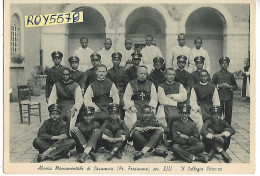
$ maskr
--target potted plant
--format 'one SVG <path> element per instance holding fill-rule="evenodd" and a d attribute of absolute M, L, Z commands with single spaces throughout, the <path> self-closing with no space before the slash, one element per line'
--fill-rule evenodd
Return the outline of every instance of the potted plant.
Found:
<path fill-rule="evenodd" d="M 19 55 L 16 55 L 11 57 L 11 62 L 14 63 L 20 64 L 24 62 L 25 58 L 23 56 Z"/>
<path fill-rule="evenodd" d="M 49 67 L 45 67 L 45 69 L 41 68 L 43 67 L 38 65 L 36 67 L 35 65 L 33 72 L 31 73 L 32 77 L 29 79 L 28 83 L 31 88 L 32 91 L 32 95 L 35 96 L 40 96 L 40 95 L 42 91 L 45 87 L 47 75 L 46 76 L 46 71 L 48 68 Z"/>

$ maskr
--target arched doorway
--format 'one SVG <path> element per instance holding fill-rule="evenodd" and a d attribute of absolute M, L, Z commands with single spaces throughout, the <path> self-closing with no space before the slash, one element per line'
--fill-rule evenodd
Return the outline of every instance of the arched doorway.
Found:
<path fill-rule="evenodd" d="M 163 56 L 165 56 L 166 49 L 165 48 L 165 33 L 166 23 L 164 18 L 162 14 L 157 10 L 151 7 L 139 7 L 131 12 L 127 18 L 125 23 L 126 31 L 126 38 L 130 38 L 133 40 L 134 48 L 135 49 L 141 49 L 144 45 L 145 47 L 145 36 L 149 34 L 153 35 L 154 39 L 154 44 L 159 47 L 162 52 Z"/>
<path fill-rule="evenodd" d="M 223 15 L 217 10 L 213 8 L 209 7 L 202 7 L 192 12 L 187 19 L 185 26 L 186 30 L 187 38 L 187 44 L 190 48 L 194 48 L 194 39 L 198 36 L 202 37 L 203 43 L 202 47 L 206 50 L 207 50 L 209 55 L 211 64 L 211 68 L 210 72 L 211 76 L 215 73 L 220 69 L 218 61 L 220 57 L 222 57 L 224 53 L 224 47 L 226 47 L 224 44 L 224 35 L 223 33 L 227 26 L 226 21 Z"/>
<path fill-rule="evenodd" d="M 69 56 L 72 56 L 75 50 L 79 47 L 80 47 L 80 41 L 79 43 L 80 38 L 84 36 L 88 38 L 89 40 L 89 47 L 95 51 L 99 51 L 103 47 L 103 43 L 106 36 L 105 30 L 106 26 L 106 23 L 104 18 L 102 14 L 97 10 L 91 7 L 85 6 L 77 8 L 76 9 L 72 11 L 83 11 L 84 17 L 83 23 L 79 23 L 69 24 L 68 29 L 69 29 L 68 44 L 68 49 Z"/>

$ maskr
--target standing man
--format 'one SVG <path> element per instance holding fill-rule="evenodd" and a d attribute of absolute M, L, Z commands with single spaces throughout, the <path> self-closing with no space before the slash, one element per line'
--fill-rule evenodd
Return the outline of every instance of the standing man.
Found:
<path fill-rule="evenodd" d="M 125 115 L 125 119 L 124 119 L 128 128 L 131 129 L 142 111 L 142 106 L 147 105 L 151 106 L 154 112 L 158 101 L 157 96 L 156 89 L 154 85 L 151 81 L 147 80 L 148 72 L 148 68 L 145 66 L 139 66 L 137 70 L 137 79 L 135 79 L 129 82 L 126 88 L 125 93 L 123 98 L 125 105 L 124 109 L 126 110 Z"/>
<path fill-rule="evenodd" d="M 169 67 L 174 67 L 172 68 L 176 69 L 178 68 L 177 63 L 177 57 L 181 55 L 187 56 L 191 55 L 190 54 L 191 49 L 185 45 L 186 39 L 185 35 L 184 33 L 180 33 L 178 36 L 178 45 L 173 47 L 172 49 L 171 47 L 170 54 L 170 58 L 166 61 L 166 65 L 167 69 Z M 187 62 L 189 61 L 186 61 L 186 64 L 184 69 L 187 70 L 188 70 L 188 64 Z"/>
<path fill-rule="evenodd" d="M 95 108 L 95 117 L 94 119 L 102 125 L 103 124 L 105 120 L 109 118 L 109 114 L 107 109 L 110 103 L 120 104 L 119 103 L 119 99 L 118 90 L 113 82 L 106 78 L 107 74 L 107 68 L 105 65 L 101 64 L 97 66 L 97 69 L 96 73 L 97 79 L 88 87 L 84 96 L 84 102 L 85 106 L 91 106 Z"/>
<path fill-rule="evenodd" d="M 102 61 L 101 63 L 105 65 L 106 65 L 107 69 L 109 69 L 113 67 L 113 64 L 111 60 L 111 55 L 112 55 L 114 51 L 111 47 L 112 47 L 112 40 L 110 38 L 106 38 L 104 42 L 104 48 L 99 51 L 98 54 L 100 54 Z"/>
<path fill-rule="evenodd" d="M 150 73 L 153 68 L 153 59 L 156 57 L 162 57 L 162 54 L 159 48 L 153 45 L 153 37 L 152 35 L 148 35 L 145 37 L 146 45 L 141 51 L 143 64 L 148 67 L 148 73 Z"/>
<path fill-rule="evenodd" d="M 49 97 L 52 90 L 53 85 L 58 81 L 62 79 L 62 74 L 63 70 L 67 67 L 61 65 L 61 63 L 63 55 L 60 51 L 55 51 L 51 54 L 52 58 L 53 63 L 54 61 L 54 66 L 47 71 L 46 86 L 45 91 L 46 101 L 48 104 Z"/>
<path fill-rule="evenodd" d="M 82 92 L 82 94 L 84 94 L 85 84 L 85 77 L 83 72 L 78 70 L 79 62 L 80 61 L 78 57 L 77 56 L 73 56 L 68 59 L 68 60 L 70 64 L 71 70 L 71 77 L 73 80 L 75 82 L 79 84 Z"/>
<path fill-rule="evenodd" d="M 132 66 L 132 58 L 131 54 L 135 51 L 133 50 L 132 49 L 132 40 L 130 39 L 126 39 L 125 42 L 125 48 L 120 52 L 122 55 L 122 63 L 121 61 L 120 66 L 122 66 L 128 68 Z"/>
<path fill-rule="evenodd" d="M 81 40 L 80 41 L 81 47 L 80 47 L 75 51 L 73 55 L 79 57 L 81 61 L 81 63 L 79 67 L 79 70 L 83 72 L 87 71 L 86 70 L 91 68 L 91 64 L 89 59 L 91 54 L 95 53 L 94 52 L 91 48 L 88 47 L 89 42 L 88 39 L 89 38 L 83 37 L 79 39 Z"/>

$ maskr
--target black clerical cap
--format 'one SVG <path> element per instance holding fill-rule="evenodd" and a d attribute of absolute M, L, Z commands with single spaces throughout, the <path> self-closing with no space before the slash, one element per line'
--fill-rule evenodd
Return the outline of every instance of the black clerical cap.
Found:
<path fill-rule="evenodd" d="M 52 58 L 57 57 L 62 58 L 63 56 L 63 54 L 59 51 L 55 51 L 51 54 Z"/>
<path fill-rule="evenodd" d="M 219 60 L 220 65 L 223 61 L 228 61 L 226 62 L 230 63 L 230 59 L 226 56 L 223 57 L 222 56 Z"/>
<path fill-rule="evenodd" d="M 73 56 L 68 59 L 68 60 L 70 63 L 73 62 L 79 62 L 80 60 L 77 56 Z"/>
<path fill-rule="evenodd" d="M 51 104 L 48 108 L 49 113 L 50 112 L 55 111 L 57 111 L 61 113 L 62 110 L 62 106 L 58 104 Z"/>
<path fill-rule="evenodd" d="M 119 52 L 114 52 L 111 56 L 114 60 L 114 58 L 118 58 L 121 59 L 122 58 L 122 54 Z"/>

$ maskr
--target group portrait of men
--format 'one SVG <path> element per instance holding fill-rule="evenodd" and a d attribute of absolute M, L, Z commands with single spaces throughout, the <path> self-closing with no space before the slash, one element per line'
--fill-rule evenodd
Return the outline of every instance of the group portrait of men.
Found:
<path fill-rule="evenodd" d="M 219 58 L 220 70 L 211 77 L 209 73 L 211 65 L 208 52 L 202 48 L 202 38 L 198 37 L 194 39 L 194 48 L 191 49 L 185 45 L 186 36 L 182 32 L 178 37 L 178 45 L 173 47 L 170 51 L 170 58 L 164 58 L 159 48 L 154 45 L 152 35 L 145 36 L 146 46 L 140 51 L 132 50 L 133 43 L 131 39 L 125 39 L 125 49 L 118 51 L 112 50 L 112 41 L 109 37 L 104 40 L 104 48 L 97 52 L 88 47 L 89 41 L 85 36 L 80 39 L 80 46 L 68 60 L 70 68 L 61 65 L 63 54 L 59 51 L 54 51 L 51 56 L 54 66 L 48 70 L 46 82 L 46 97 L 50 118 L 43 123 L 32 145 L 40 152 L 36 161 L 41 162 L 47 159 L 55 160 L 66 157 L 70 157 L 70 150 L 76 148 L 78 154 L 77 162 L 84 163 L 88 155 L 94 162 L 98 161 L 97 152 L 100 147 L 106 148 L 110 153 L 105 157 L 109 161 L 115 157 L 121 159 L 123 150 L 128 146 L 132 146 L 136 151 L 131 157 L 135 161 L 150 153 L 162 157 L 166 157 L 169 151 L 173 151 L 172 161 L 179 159 L 190 163 L 196 161 L 206 163 L 212 160 L 215 154 L 220 154 L 226 163 L 233 161 L 226 152 L 230 143 L 231 136 L 235 134 L 235 129 L 231 126 L 232 115 L 233 92 L 238 88 L 233 74 L 228 71 L 230 60 L 227 56 Z M 157 148 L 161 145 L 165 145 L 165 150 Z"/>

